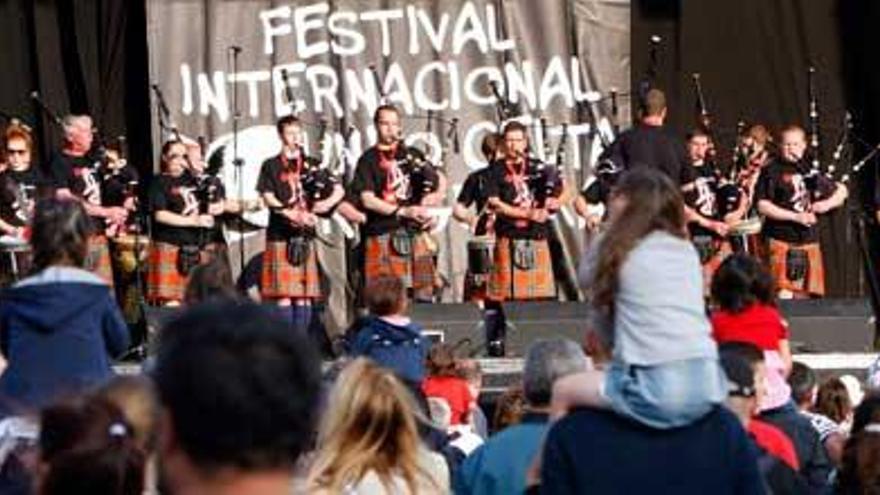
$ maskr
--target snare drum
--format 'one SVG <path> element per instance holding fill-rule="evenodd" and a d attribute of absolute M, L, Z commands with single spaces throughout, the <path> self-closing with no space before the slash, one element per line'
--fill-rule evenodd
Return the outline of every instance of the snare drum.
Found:
<path fill-rule="evenodd" d="M 468 269 L 471 274 L 477 276 L 487 276 L 492 272 L 495 243 L 494 238 L 488 237 L 477 237 L 467 242 L 468 256 Z"/>
<path fill-rule="evenodd" d="M 0 286 L 6 286 L 18 280 L 30 271 L 32 259 L 32 254 L 30 246 L 26 240 L 15 236 L 5 235 L 0 237 Z"/>
<path fill-rule="evenodd" d="M 760 235 L 762 228 L 762 221 L 760 217 L 754 216 L 743 220 L 731 226 L 729 233 L 730 238 L 735 252 L 739 252 L 759 257 L 763 256 L 764 251 L 762 242 Z"/>

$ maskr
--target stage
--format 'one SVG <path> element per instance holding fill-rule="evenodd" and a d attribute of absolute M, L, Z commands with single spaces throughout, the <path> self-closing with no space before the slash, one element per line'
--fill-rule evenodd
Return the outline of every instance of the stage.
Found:
<path fill-rule="evenodd" d="M 521 377 L 524 354 L 530 344 L 539 339 L 564 337 L 580 342 L 586 319 L 586 307 L 583 303 L 569 302 L 525 302 L 505 305 L 509 326 L 507 340 L 508 357 L 491 359 L 483 357 L 483 331 L 479 308 L 472 304 L 417 304 L 412 307 L 411 318 L 423 325 L 428 336 L 456 346 L 461 357 L 478 358 L 484 372 L 484 397 L 488 402 Z M 861 379 L 865 370 L 877 356 L 873 346 L 874 336 L 874 321 L 868 301 L 861 299 L 824 299 L 804 301 L 784 301 L 779 305 L 790 326 L 792 351 L 795 359 L 811 366 L 822 376 L 850 373 Z M 147 313 L 151 333 L 155 334 L 165 319 L 174 316 L 176 309 L 154 308 Z M 126 363 L 116 367 L 122 373 L 137 373 L 140 369 L 140 363 Z"/>

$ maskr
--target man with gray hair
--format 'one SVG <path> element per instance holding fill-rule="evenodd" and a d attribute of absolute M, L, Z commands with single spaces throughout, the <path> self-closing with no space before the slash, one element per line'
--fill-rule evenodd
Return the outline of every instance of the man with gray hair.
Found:
<path fill-rule="evenodd" d="M 526 402 L 526 412 L 520 423 L 496 434 L 464 460 L 455 483 L 455 494 L 470 494 L 477 495 L 523 493 L 526 487 L 526 475 L 540 449 L 543 438 L 547 429 L 553 385 L 556 380 L 564 376 L 585 371 L 591 365 L 579 345 L 568 339 L 537 340 L 529 349 L 525 360 L 523 376 L 523 386 Z"/>
<path fill-rule="evenodd" d="M 93 146 L 94 136 L 92 119 L 87 115 L 66 115 L 63 121 L 64 139 L 62 149 L 53 152 L 50 162 L 50 177 L 58 197 L 75 199 L 82 203 L 91 220 L 85 269 L 93 272 L 112 285 L 113 279 L 108 240 L 104 229 L 111 224 L 121 225 L 125 223 L 128 213 L 124 207 L 108 207 L 103 205 L 102 186 L 103 178 L 99 172 L 102 157 Z"/>

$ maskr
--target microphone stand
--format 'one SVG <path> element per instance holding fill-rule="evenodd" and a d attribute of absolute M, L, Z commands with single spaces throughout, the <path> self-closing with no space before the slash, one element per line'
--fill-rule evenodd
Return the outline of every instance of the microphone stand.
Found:
<path fill-rule="evenodd" d="M 240 209 L 238 216 L 239 240 L 238 250 L 239 254 L 239 266 L 240 270 L 239 277 L 243 276 L 245 272 L 244 225 L 244 202 L 243 167 L 244 163 L 238 154 L 238 145 L 239 123 L 240 115 L 238 97 L 238 84 L 233 87 L 233 135 L 232 139 L 233 145 L 233 160 L 232 162 L 236 172 L 238 190 L 237 195 L 238 204 Z M 241 48 L 237 46 L 230 47 L 232 70 L 233 75 L 238 73 L 238 58 Z"/>

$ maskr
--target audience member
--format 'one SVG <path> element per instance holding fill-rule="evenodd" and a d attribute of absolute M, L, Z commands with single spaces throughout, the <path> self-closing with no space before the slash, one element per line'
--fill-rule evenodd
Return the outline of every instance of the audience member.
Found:
<path fill-rule="evenodd" d="M 839 432 L 846 437 L 851 429 L 852 422 L 853 408 L 847 387 L 844 384 L 840 379 L 832 377 L 825 381 L 819 388 L 817 392 L 814 411 L 818 414 L 822 415 L 834 422 Z"/>
<path fill-rule="evenodd" d="M 830 486 L 833 467 L 819 434 L 809 419 L 799 412 L 792 400 L 778 407 L 761 411 L 760 418 L 782 430 L 793 441 L 800 464 L 800 471 L 814 492 L 826 492 Z"/>
<path fill-rule="evenodd" d="M 492 431 L 496 434 L 509 427 L 519 424 L 524 414 L 526 403 L 525 394 L 521 384 L 514 384 L 507 388 L 501 395 L 496 402 L 492 425 Z"/>
<path fill-rule="evenodd" d="M 264 309 L 251 303 L 218 300 L 191 308 L 169 323 L 161 333 L 153 375 L 163 408 L 160 418 L 158 451 L 166 490 L 176 495 L 207 494 L 217 495 L 251 493 L 287 495 L 292 492 L 292 473 L 297 460 L 313 439 L 313 418 L 320 387 L 320 364 L 317 353 L 306 336 L 292 331 Z"/>
<path fill-rule="evenodd" d="M 420 386 L 425 374 L 424 363 L 428 350 L 429 342 L 421 336 L 422 328 L 407 316 L 408 302 L 405 285 L 399 277 L 387 276 L 371 280 L 364 291 L 367 305 L 370 314 L 360 323 L 360 327 L 354 335 L 350 351 L 353 356 L 365 356 L 382 366 L 389 368 L 401 379 L 415 386 Z"/>
<path fill-rule="evenodd" d="M 144 487 L 145 454 L 137 444 L 131 427 L 120 410 L 109 402 L 98 398 L 86 396 L 72 401 L 49 406 L 41 413 L 39 446 L 40 450 L 40 465 L 37 470 L 35 493 L 42 495 L 78 494 L 141 495 Z"/>
<path fill-rule="evenodd" d="M 432 453 L 420 440 L 414 412 L 417 408 L 410 393 L 394 374 L 366 359 L 360 358 L 352 362 L 340 375 L 332 391 L 328 408 L 323 418 L 318 437 L 318 449 L 308 477 L 308 492 L 320 494 L 356 493 L 371 494 L 397 494 L 444 493 L 448 492 L 449 476 L 446 461 L 439 455 Z"/>
<path fill-rule="evenodd" d="M 715 274 L 711 284 L 712 297 L 717 307 L 711 316 L 713 338 L 720 344 L 727 342 L 743 342 L 753 344 L 762 350 L 766 366 L 766 393 L 761 399 L 761 409 L 770 409 L 781 406 L 790 400 L 791 391 L 786 381 L 786 377 L 791 367 L 791 356 L 787 327 L 776 306 L 773 278 L 757 259 L 744 254 L 734 254 L 725 259 Z"/>
<path fill-rule="evenodd" d="M 837 493 L 844 495 L 857 495 L 876 494 L 880 485 L 880 423 L 873 422 L 866 425 L 858 432 L 854 431 L 852 437 L 847 441 L 843 456 L 843 462 L 837 478 Z"/>
<path fill-rule="evenodd" d="M 766 483 L 772 493 L 809 493 L 809 488 L 799 471 L 799 463 L 795 449 L 791 441 L 781 430 L 754 417 L 759 409 L 760 396 L 765 393 L 764 378 L 766 371 L 762 351 L 754 345 L 746 343 L 729 343 L 721 345 L 719 351 L 722 364 L 730 386 L 726 403 L 729 409 L 736 414 L 746 429 L 758 450 L 758 465 Z"/>
<path fill-rule="evenodd" d="M 856 408 L 853 415 L 853 423 L 851 435 L 853 435 L 864 429 L 868 424 L 875 423 L 880 423 L 880 394 L 875 392 L 866 396 L 860 404 Z"/>
<path fill-rule="evenodd" d="M 221 257 L 213 259 L 206 263 L 197 265 L 191 270 L 184 293 L 184 302 L 188 305 L 193 305 L 217 298 L 234 299 L 237 294 L 230 269 L 228 263 Z"/>
<path fill-rule="evenodd" d="M 474 401 L 468 382 L 459 376 L 458 364 L 451 347 L 445 344 L 439 344 L 432 347 L 428 353 L 427 366 L 428 375 L 422 385 L 422 390 L 427 397 L 437 397 L 446 400 L 451 410 L 451 416 L 450 425 L 467 424 Z"/>
<path fill-rule="evenodd" d="M 526 355 L 523 374 L 523 388 L 526 400 L 526 412 L 520 424 L 512 426 L 490 438 L 486 443 L 465 459 L 458 473 L 455 490 L 456 494 L 508 494 L 523 493 L 526 487 L 526 474 L 539 451 L 548 426 L 549 411 L 553 383 L 560 377 L 588 369 L 588 362 L 581 348 L 571 340 L 539 340 L 532 344 Z"/>
<path fill-rule="evenodd" d="M 813 411 L 818 390 L 817 378 L 814 371 L 804 363 L 794 362 L 788 380 L 792 390 L 792 399 L 802 415 L 808 419 L 818 434 L 820 441 L 825 449 L 830 461 L 836 466 L 840 465 L 846 438 L 841 432 L 835 423 L 827 417 Z"/>
<path fill-rule="evenodd" d="M 74 393 L 108 380 L 112 375 L 112 358 L 124 352 L 129 344 L 128 330 L 109 286 L 98 276 L 83 269 L 88 247 L 89 218 L 80 203 L 74 200 L 47 199 L 38 203 L 33 221 L 32 238 L 34 274 L 6 290 L 0 300 L 0 350 L 8 361 L 8 366 L 0 378 L 0 416 L 42 407 L 60 396 Z"/>
<path fill-rule="evenodd" d="M 155 453 L 160 406 L 153 383 L 147 376 L 118 376 L 96 391 L 96 396 L 116 406 L 122 413 L 132 430 L 132 435 L 136 444 L 146 456 L 145 479 L 145 494 L 152 494 L 156 493 L 158 481 L 157 462 Z"/>
<path fill-rule="evenodd" d="M 765 493 L 758 468 L 755 451 L 737 418 L 723 406 L 717 406 L 697 420 L 679 428 L 655 429 L 608 411 L 594 408 L 579 409 L 568 414 L 550 428 L 543 452 L 540 492 L 554 495 L 583 494 L 657 493 L 730 495 Z"/>
<path fill-rule="evenodd" d="M 469 422 L 472 426 L 475 432 L 484 439 L 488 437 L 488 421 L 483 410 L 480 406 L 480 397 L 482 389 L 483 379 L 483 372 L 478 360 L 474 359 L 459 360 L 459 373 L 466 381 L 470 390 L 473 401 L 473 406 L 470 411 L 471 415 Z"/>
<path fill-rule="evenodd" d="M 711 337 L 703 299 L 702 270 L 694 247 L 685 237 L 685 218 L 681 194 L 670 178 L 651 168 L 636 168 L 622 176 L 611 198 L 611 225 L 589 250 L 582 265 L 582 285 L 590 289 L 595 323 L 613 345 L 612 361 L 606 370 L 593 370 L 560 379 L 554 391 L 554 408 L 558 411 L 577 405 L 610 408 L 617 413 L 656 428 L 673 428 L 688 424 L 714 409 L 726 396 L 726 381 L 719 365 L 716 346 Z"/>

